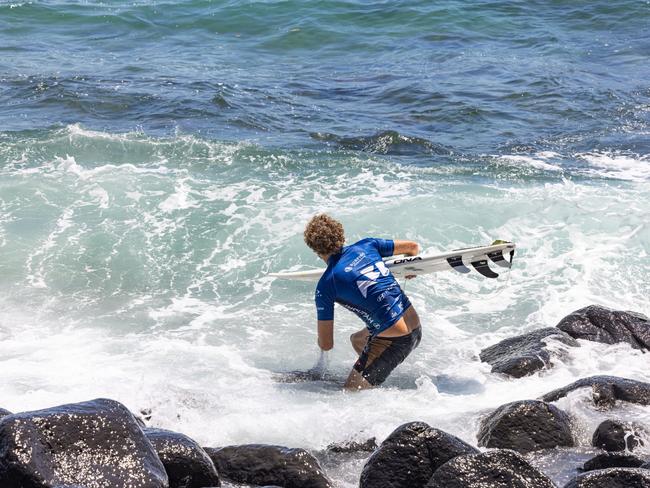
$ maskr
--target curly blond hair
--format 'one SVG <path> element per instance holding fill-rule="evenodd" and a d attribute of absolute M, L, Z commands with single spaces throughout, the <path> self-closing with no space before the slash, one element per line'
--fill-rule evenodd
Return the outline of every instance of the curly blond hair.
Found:
<path fill-rule="evenodd" d="M 308 247 L 318 254 L 324 256 L 340 252 L 345 240 L 343 227 L 341 223 L 326 214 L 317 214 L 308 223 L 304 231 L 304 240 Z"/>

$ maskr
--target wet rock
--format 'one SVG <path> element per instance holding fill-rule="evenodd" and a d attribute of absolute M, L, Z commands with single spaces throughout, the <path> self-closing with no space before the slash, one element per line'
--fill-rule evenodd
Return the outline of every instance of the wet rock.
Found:
<path fill-rule="evenodd" d="M 614 452 L 627 450 L 632 452 L 636 447 L 644 445 L 636 428 L 630 424 L 612 420 L 606 420 L 599 425 L 593 435 L 591 444 L 595 447 Z"/>
<path fill-rule="evenodd" d="M 510 450 L 495 450 L 473 455 L 464 455 L 456 457 L 445 464 L 436 471 L 427 485 L 427 488 L 555 488 L 553 482 L 540 471 L 534 467 L 522 456 Z"/>
<path fill-rule="evenodd" d="M 523 453 L 559 446 L 573 446 L 574 442 L 571 434 L 569 418 L 566 413 L 554 406 L 540 401 L 530 400 L 509 403 L 498 408 L 481 422 L 478 437 L 479 446 L 510 449 Z"/>
<path fill-rule="evenodd" d="M 336 144 L 347 149 L 355 150 L 372 153 L 390 155 L 399 155 L 403 156 L 408 155 L 429 154 L 451 154 L 451 150 L 446 147 L 421 138 L 403 135 L 395 131 L 384 131 L 368 136 L 353 136 L 349 137 L 328 133 L 321 133 L 315 132 L 310 134 L 311 137 L 317 140 Z"/>
<path fill-rule="evenodd" d="M 585 471 L 590 471 L 615 467 L 636 468 L 641 467 L 645 461 L 633 455 L 630 455 L 618 453 L 603 453 L 592 458 L 584 463 L 582 470 Z"/>
<path fill-rule="evenodd" d="M 376 438 L 373 437 L 363 442 L 349 441 L 337 444 L 332 444 L 327 447 L 327 451 L 334 453 L 343 453 L 366 452 L 372 452 L 378 448 L 376 441 Z"/>
<path fill-rule="evenodd" d="M 315 488 L 329 488 L 333 486 L 314 457 L 303 449 L 296 449 L 280 446 L 256 444 L 250 444 L 217 448 L 205 448 L 221 477 L 235 482 L 259 485 L 277 485 L 286 488 L 300 488 L 309 486 Z"/>
<path fill-rule="evenodd" d="M 549 327 L 511 338 L 506 339 L 481 351 L 479 356 L 482 361 L 492 365 L 492 372 L 505 374 L 517 378 L 532 374 L 537 371 L 551 366 L 551 354 L 547 346 L 547 340 L 554 340 L 559 341 L 569 346 L 578 347 L 578 342 L 567 334 L 554 327 Z"/>
<path fill-rule="evenodd" d="M 616 402 L 616 392 L 614 388 L 613 384 L 601 383 L 597 383 L 592 386 L 592 398 L 595 405 L 601 409 L 610 409 L 614 407 Z"/>
<path fill-rule="evenodd" d="M 630 344 L 633 348 L 650 350 L 650 319 L 640 314 L 632 312 L 618 311 L 595 305 L 591 305 L 576 311 L 565 317 L 557 324 L 557 328 L 567 333 L 575 339 L 582 339 L 609 344 L 624 342 Z"/>
<path fill-rule="evenodd" d="M 367 461 L 362 471 L 360 481 L 359 488 L 413 488 L 424 487 L 437 469 L 452 458 L 461 455 L 478 453 L 479 451 L 456 437 L 434 428 L 423 422 L 412 422 L 400 426 L 387 437 Z"/>
<path fill-rule="evenodd" d="M 650 470 L 650 462 L 646 463 L 641 466 L 641 468 Z"/>
<path fill-rule="evenodd" d="M 597 406 L 604 407 L 608 407 L 612 406 L 614 401 L 618 400 L 645 405 L 650 405 L 650 383 L 629 379 L 612 376 L 594 376 L 579 380 L 564 387 L 551 391 L 540 398 L 547 402 L 553 402 L 565 396 L 572 391 L 582 388 L 591 388 L 594 402 Z"/>
<path fill-rule="evenodd" d="M 193 440 L 186 435 L 161 429 L 147 428 L 142 429 L 153 446 L 163 464 L 169 478 L 169 488 L 191 488 L 214 487 L 220 486 L 220 480 L 214 464 L 206 452 Z"/>
<path fill-rule="evenodd" d="M 635 468 L 611 468 L 601 470 L 593 471 L 580 475 L 569 482 L 564 488 L 650 488 L 650 470 Z"/>
<path fill-rule="evenodd" d="M 10 415 L 0 420 L 0 487 L 5 488 L 47 488 L 61 486 L 77 486 L 99 488 L 125 488 L 135 486 L 142 488 L 167 488 L 168 480 L 164 468 L 155 451 L 130 412 L 119 402 L 106 399 L 98 399 L 93 401 L 64 405 L 47 409 Z"/>

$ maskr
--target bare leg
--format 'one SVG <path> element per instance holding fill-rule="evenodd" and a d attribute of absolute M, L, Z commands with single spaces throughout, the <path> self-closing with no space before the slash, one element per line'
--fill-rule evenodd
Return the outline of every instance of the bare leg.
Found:
<path fill-rule="evenodd" d="M 369 336 L 369 331 L 365 328 L 354 333 L 350 336 L 350 340 L 354 349 L 359 356 L 362 352 L 366 344 L 367 340 Z"/>
<path fill-rule="evenodd" d="M 372 385 L 358 372 L 353 368 L 348 377 L 344 386 L 345 390 L 359 390 L 372 388 Z"/>

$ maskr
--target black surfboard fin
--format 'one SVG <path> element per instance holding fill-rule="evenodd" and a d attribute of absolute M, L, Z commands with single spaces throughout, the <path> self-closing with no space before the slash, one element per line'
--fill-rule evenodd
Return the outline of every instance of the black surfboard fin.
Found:
<path fill-rule="evenodd" d="M 471 270 L 467 267 L 464 264 L 462 260 L 462 256 L 455 256 L 447 258 L 447 260 L 448 264 L 454 269 L 459 272 L 465 274 L 470 272 Z"/>
<path fill-rule="evenodd" d="M 497 251 L 491 252 L 487 254 L 488 258 L 496 264 L 501 267 L 506 268 L 511 268 L 511 261 L 506 260 L 501 249 Z"/>
<path fill-rule="evenodd" d="M 481 260 L 477 261 L 474 261 L 470 263 L 476 270 L 478 272 L 482 275 L 488 278 L 498 278 L 499 275 L 493 271 L 489 268 L 487 260 Z"/>

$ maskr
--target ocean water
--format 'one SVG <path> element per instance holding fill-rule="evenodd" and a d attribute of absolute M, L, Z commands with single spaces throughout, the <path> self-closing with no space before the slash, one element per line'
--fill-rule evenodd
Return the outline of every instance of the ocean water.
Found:
<path fill-rule="evenodd" d="M 650 381 L 650 356 L 627 346 L 586 343 L 565 353 L 552 369 L 517 381 L 495 376 L 477 359 L 480 349 L 512 335 L 556 324 L 565 314 L 592 303 L 650 314 L 650 1 L 486 1 L 466 2 L 266 1 L 33 1 L 0 2 L 0 406 L 17 412 L 103 396 L 120 400 L 134 411 L 151 410 L 151 425 L 182 431 L 207 446 L 259 442 L 322 450 L 330 443 L 384 437 L 404 421 L 422 420 L 475 444 L 480 415 L 508 401 L 531 398 L 590 374 L 610 374 Z M 281 372 L 310 369 L 318 359 L 312 285 L 271 279 L 268 272 L 321 266 L 302 241 L 302 229 L 311 215 L 325 210 L 343 221 L 350 242 L 368 235 L 418 240 L 425 251 L 440 251 L 506 239 L 518 243 L 513 270 L 496 281 L 446 272 L 421 277 L 404 284 L 423 321 L 423 342 L 382 388 L 350 395 L 331 382 L 285 383 L 277 380 Z M 356 359 L 347 337 L 363 324 L 342 308 L 336 312 L 335 348 L 327 356 L 330 375 L 343 379 Z M 558 403 L 573 416 L 576 439 L 587 449 L 594 427 L 607 414 L 594 410 L 580 393 Z M 329 475 L 342 487 L 356 486 L 364 458 L 323 459 Z M 650 409 L 628 405 L 610 414 L 650 424 Z M 557 480 L 566 479 L 554 460 L 538 459 Z"/>

